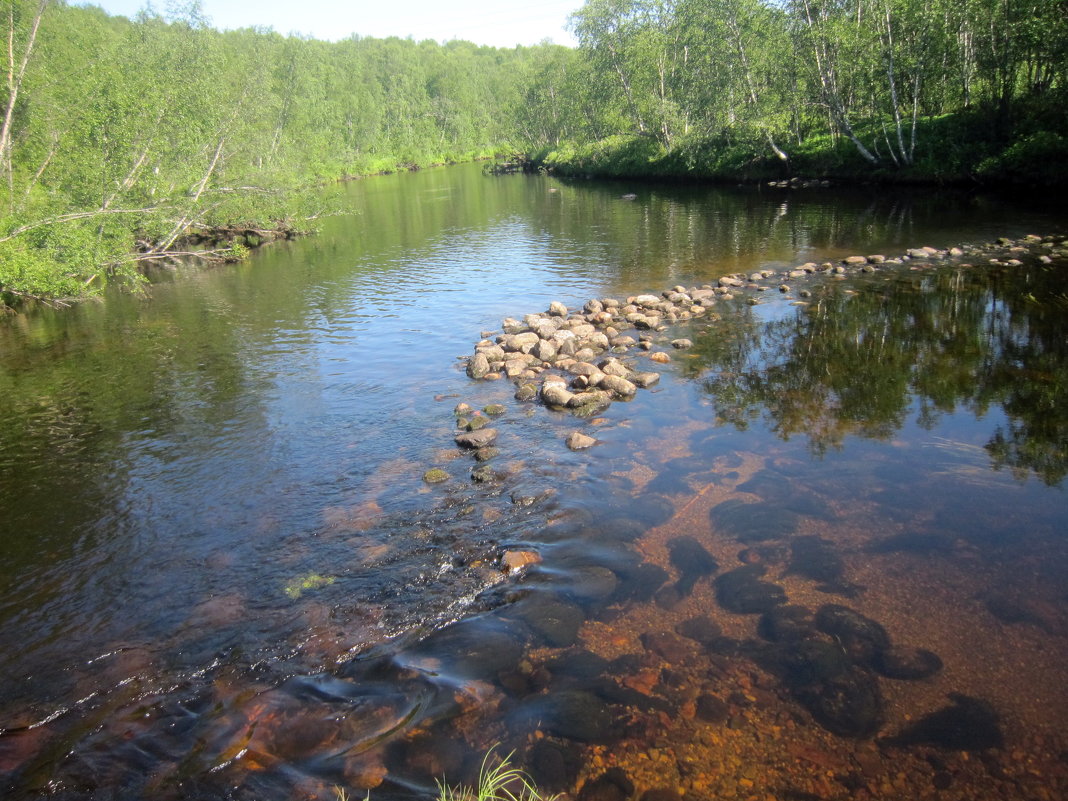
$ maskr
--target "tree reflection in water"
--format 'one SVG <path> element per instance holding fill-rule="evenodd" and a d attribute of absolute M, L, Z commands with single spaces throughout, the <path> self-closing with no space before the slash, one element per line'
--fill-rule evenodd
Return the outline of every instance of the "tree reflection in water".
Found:
<path fill-rule="evenodd" d="M 1035 264 L 1009 268 L 955 267 L 825 285 L 810 303 L 781 319 L 762 321 L 758 305 L 730 312 L 695 338 L 695 358 L 685 367 L 712 398 L 718 421 L 742 429 L 763 414 L 769 427 L 784 439 L 805 433 L 816 455 L 841 446 L 847 435 L 889 439 L 915 414 L 915 423 L 930 430 L 941 415 L 966 410 L 981 418 L 994 408 L 1004 413 L 985 446 L 994 469 L 1008 468 L 1021 479 L 1033 474 L 1052 487 L 1068 474 L 1068 343 L 1063 330 L 1068 305 L 1063 264 Z"/>

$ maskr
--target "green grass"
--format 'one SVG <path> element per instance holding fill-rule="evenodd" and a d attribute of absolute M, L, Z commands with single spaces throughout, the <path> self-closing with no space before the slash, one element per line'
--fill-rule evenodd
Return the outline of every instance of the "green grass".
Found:
<path fill-rule="evenodd" d="M 457 786 L 449 786 L 443 780 L 438 783 L 439 790 L 438 801 L 553 801 L 557 796 L 544 796 L 523 771 L 511 765 L 513 751 L 501 759 L 494 759 L 495 748 L 491 748 L 483 760 L 477 787 Z"/>
<path fill-rule="evenodd" d="M 438 790 L 437 801 L 555 801 L 557 795 L 547 796 L 540 791 L 525 772 L 511 764 L 514 751 L 501 758 L 495 754 L 496 746 L 492 746 L 484 757 L 480 770 L 477 786 L 448 785 L 444 779 L 438 781 Z M 347 793 L 343 788 L 335 788 L 337 801 L 350 801 Z"/>

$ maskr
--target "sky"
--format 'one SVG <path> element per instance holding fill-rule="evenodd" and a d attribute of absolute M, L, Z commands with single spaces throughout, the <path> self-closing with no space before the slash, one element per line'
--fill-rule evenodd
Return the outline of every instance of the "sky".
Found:
<path fill-rule="evenodd" d="M 348 0 L 200 0 L 202 12 L 215 28 L 269 27 L 282 34 L 299 33 L 325 40 L 340 40 L 352 34 L 380 38 L 395 36 L 442 41 L 461 39 L 498 47 L 511 47 L 517 44 L 531 45 L 546 39 L 565 45 L 574 45 L 574 39 L 565 28 L 568 16 L 583 5 L 583 0 Z M 147 0 L 87 0 L 79 4 L 100 6 L 110 14 L 134 17 L 146 4 Z M 154 0 L 153 5 L 158 11 L 167 9 L 167 0 Z"/>

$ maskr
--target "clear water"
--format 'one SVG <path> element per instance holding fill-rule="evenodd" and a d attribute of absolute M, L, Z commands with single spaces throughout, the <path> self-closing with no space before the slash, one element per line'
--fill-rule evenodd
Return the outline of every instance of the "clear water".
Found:
<path fill-rule="evenodd" d="M 264 249 L 243 265 L 159 275 L 143 297 L 111 295 L 103 303 L 0 320 L 0 528 L 0 780 L 5 797 L 332 798 L 336 786 L 381 798 L 433 792 L 436 777 L 473 781 L 486 749 L 498 742 L 550 790 L 573 793 L 616 766 L 640 794 L 660 787 L 708 797 L 1055 797 L 1064 790 L 1068 546 L 1064 484 L 1068 423 L 1065 266 L 888 268 L 842 281 L 809 279 L 810 299 L 771 290 L 716 305 L 715 317 L 665 331 L 695 340 L 664 365 L 627 355 L 662 381 L 590 421 L 513 400 L 511 382 L 471 382 L 458 358 L 505 316 L 714 280 L 725 273 L 788 269 L 803 262 L 1064 231 L 1064 209 L 954 193 L 631 186 L 521 176 L 490 178 L 467 166 L 357 181 L 341 190 L 355 214 L 326 218 L 319 236 Z M 751 563 L 797 607 L 846 606 L 883 625 L 892 643 L 937 653 L 944 668 L 921 681 L 885 678 L 863 659 L 825 678 L 795 646 L 761 637 L 759 615 L 733 611 L 714 577 Z M 453 446 L 456 402 L 505 404 L 491 483 L 471 481 L 472 460 Z M 877 708 L 855 732 L 826 710 L 827 693 L 862 694 L 875 686 Z M 498 567 L 504 550 L 536 550 L 542 562 L 513 577 Z M 594 434 L 596 447 L 573 453 L 562 442 L 572 429 Z M 998 733 L 998 742 L 952 740 L 953 727 Z M 682 544 L 695 542 L 718 566 L 705 572 Z M 424 484 L 422 472 L 436 465 L 451 475 L 443 485 Z M 683 624 L 704 620 L 701 642 Z"/>

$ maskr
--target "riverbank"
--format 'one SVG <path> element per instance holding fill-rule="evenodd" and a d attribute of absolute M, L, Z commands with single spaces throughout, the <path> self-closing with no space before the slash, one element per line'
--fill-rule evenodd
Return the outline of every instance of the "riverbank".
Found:
<path fill-rule="evenodd" d="M 177 199 L 171 205 L 164 199 L 134 215 L 111 214 L 105 210 L 72 213 L 26 225 L 0 239 L 0 314 L 25 311 L 36 306 L 67 307 L 98 296 L 109 283 L 137 289 L 152 266 L 171 267 L 181 263 L 222 264 L 239 262 L 261 246 L 314 233 L 320 219 L 354 211 L 324 195 L 324 189 L 356 180 L 490 159 L 498 149 L 484 149 L 446 156 L 438 154 L 422 159 L 386 157 L 367 162 L 360 171 L 346 172 L 326 182 L 310 173 L 298 188 L 243 187 L 216 191 L 225 198 L 202 212 L 181 208 Z"/>
<path fill-rule="evenodd" d="M 848 139 L 825 136 L 810 137 L 788 148 L 787 161 L 772 154 L 763 142 L 708 139 L 687 140 L 669 150 L 651 137 L 621 135 L 586 143 L 568 142 L 527 155 L 533 165 L 561 176 L 749 183 L 791 180 L 824 180 L 840 184 L 952 185 L 965 187 L 1048 188 L 1068 186 L 1068 138 L 1057 127 L 1057 122 L 1024 113 L 1008 127 L 975 110 L 918 121 L 913 163 L 899 164 L 888 154 L 883 131 L 870 130 L 861 134 L 878 162 L 868 163 Z"/>

